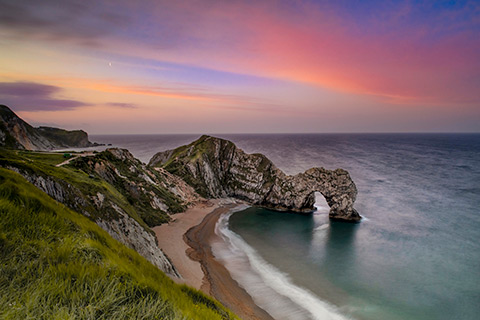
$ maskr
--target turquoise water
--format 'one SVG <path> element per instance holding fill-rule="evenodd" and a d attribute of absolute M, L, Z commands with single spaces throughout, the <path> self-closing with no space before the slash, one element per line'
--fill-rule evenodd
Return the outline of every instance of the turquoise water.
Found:
<path fill-rule="evenodd" d="M 288 151 L 283 159 L 277 159 L 283 169 L 292 173 L 314 165 L 330 168 L 342 167 L 349 170 L 359 190 L 356 208 L 366 219 L 359 224 L 350 224 L 328 221 L 328 208 L 319 193 L 319 212 L 309 216 L 285 214 L 257 208 L 251 208 L 232 215 L 229 222 L 230 229 L 240 236 L 268 263 L 289 276 L 295 285 L 307 289 L 318 297 L 335 305 L 342 314 L 359 319 L 478 319 L 480 306 L 480 135 L 331 135 L 327 136 L 290 136 L 288 146 L 282 146 L 282 141 L 272 141 L 273 137 L 265 137 L 263 143 L 255 139 L 257 151 L 268 153 L 269 145 Z"/>
<path fill-rule="evenodd" d="M 479 319 L 480 312 L 480 134 L 320 134 L 316 135 L 222 135 L 249 153 L 261 152 L 288 174 L 295 174 L 315 166 L 322 166 L 328 169 L 343 168 L 349 171 L 359 191 L 355 207 L 365 219 L 359 225 L 328 221 L 328 209 L 321 195 L 317 196 L 319 211 L 307 216 L 274 212 L 257 208 L 251 208 L 226 217 L 219 228 L 228 244 L 215 249 L 219 258 L 224 260 L 234 276 L 257 296 L 261 304 L 273 310 L 277 319 L 341 319 L 341 315 L 356 319 Z M 192 141 L 199 136 L 102 136 L 95 140 L 127 148 L 146 163 L 154 153 Z"/>

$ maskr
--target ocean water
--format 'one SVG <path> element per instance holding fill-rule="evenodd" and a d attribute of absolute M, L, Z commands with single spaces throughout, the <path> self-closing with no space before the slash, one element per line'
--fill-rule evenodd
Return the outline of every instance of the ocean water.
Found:
<path fill-rule="evenodd" d="M 328 207 L 320 193 L 316 195 L 318 211 L 311 215 L 286 214 L 250 207 L 224 215 L 217 225 L 217 232 L 225 241 L 214 246 L 214 252 L 219 259 L 223 260 L 234 278 L 249 291 L 255 301 L 279 319 L 478 319 L 480 314 L 480 134 L 312 134 L 308 135 L 221 135 L 249 153 L 258 152 L 263 153 L 288 174 L 295 174 L 315 166 L 322 166 L 328 169 L 343 168 L 349 171 L 358 188 L 358 195 L 355 207 L 364 218 L 361 223 L 353 224 L 328 221 Z M 193 141 L 199 135 L 163 136 L 93 136 L 92 140 L 128 148 L 133 154 L 145 162 L 156 152 Z"/>
<path fill-rule="evenodd" d="M 179 146 L 188 144 L 201 136 L 199 135 L 182 134 L 170 135 L 145 135 L 90 135 L 89 140 L 93 142 L 108 144 L 112 144 L 112 146 L 102 146 L 89 149 L 102 150 L 111 147 L 116 147 L 128 149 L 135 157 L 144 163 L 148 163 L 151 158 L 158 152 L 173 149 Z"/>

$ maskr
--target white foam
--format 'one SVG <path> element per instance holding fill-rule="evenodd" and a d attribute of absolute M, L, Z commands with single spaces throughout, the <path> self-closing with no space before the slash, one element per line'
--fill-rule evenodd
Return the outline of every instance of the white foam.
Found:
<path fill-rule="evenodd" d="M 329 228 L 329 224 L 325 224 L 321 225 L 315 228 L 314 230 L 317 231 L 325 230 Z"/>
<path fill-rule="evenodd" d="M 316 213 L 324 213 L 328 214 L 330 209 L 330 208 L 323 195 L 319 192 L 315 192 L 315 197 L 316 201 L 314 205 L 314 206 L 316 209 Z"/>
<path fill-rule="evenodd" d="M 330 208 L 328 205 L 320 205 L 316 203 L 315 205 L 314 205 L 316 209 L 315 211 L 319 213 L 327 213 L 328 215 Z"/>
<path fill-rule="evenodd" d="M 347 318 L 339 313 L 335 307 L 321 300 L 311 292 L 294 284 L 289 275 L 282 272 L 267 262 L 237 234 L 228 228 L 228 221 L 233 212 L 230 212 L 221 216 L 215 227 L 215 233 L 224 241 L 212 245 L 215 257 L 225 264 L 232 276 L 252 297 L 257 304 L 278 320 L 289 319 L 307 319 L 338 320 Z M 243 207 L 234 211 L 243 210 Z"/>

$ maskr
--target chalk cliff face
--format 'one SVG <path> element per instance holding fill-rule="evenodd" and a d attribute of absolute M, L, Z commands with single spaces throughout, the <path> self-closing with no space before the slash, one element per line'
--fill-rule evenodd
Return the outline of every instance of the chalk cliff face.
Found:
<path fill-rule="evenodd" d="M 198 193 L 205 197 L 219 198 L 224 197 L 234 197 L 245 200 L 253 204 L 281 211 L 310 212 L 314 210 L 315 192 L 320 192 L 325 198 L 330 207 L 329 218 L 348 221 L 358 221 L 362 218 L 353 207 L 357 193 L 357 189 L 348 172 L 342 169 L 328 170 L 321 168 L 312 168 L 303 173 L 292 176 L 288 176 L 280 170 L 267 158 L 261 154 L 247 154 L 229 141 L 208 136 L 202 137 L 188 145 L 172 150 L 157 153 L 150 161 L 149 166 L 161 168 L 181 177 L 196 189 Z"/>
<path fill-rule="evenodd" d="M 98 215 L 94 220 L 99 226 L 110 234 L 115 239 L 127 246 L 135 250 L 141 255 L 164 272 L 174 277 L 180 277 L 177 271 L 168 258 L 157 246 L 155 236 L 140 225 L 136 220 L 131 217 L 119 206 L 112 201 L 106 200 L 104 194 L 98 193 L 97 196 L 102 199 L 101 203 L 98 202 L 92 206 L 92 199 L 79 190 L 79 189 L 65 181 L 49 176 L 43 176 L 40 172 L 34 173 L 21 169 L 13 167 L 6 167 L 21 174 L 31 183 L 54 199 L 66 205 L 72 209 L 85 215 L 91 217 L 90 210 L 104 210 L 108 207 L 112 208 L 118 214 L 114 217 L 105 215 Z"/>
<path fill-rule="evenodd" d="M 71 166 L 81 170 L 91 177 L 92 183 L 104 181 L 113 186 L 124 197 L 135 212 L 150 227 L 156 226 L 169 221 L 170 214 L 184 211 L 189 206 L 201 198 L 193 188 L 177 177 L 172 175 L 164 170 L 147 167 L 137 159 L 126 149 L 110 148 L 93 156 L 79 157 L 71 162 Z"/>
<path fill-rule="evenodd" d="M 94 221 L 114 238 L 136 251 L 166 273 L 174 277 L 179 277 L 178 273 L 164 253 L 158 248 L 155 236 L 149 227 L 161 224 L 170 220 L 170 214 L 183 211 L 194 202 L 201 199 L 194 189 L 179 178 L 161 169 L 150 168 L 140 162 L 128 150 L 112 148 L 96 154 L 75 159 L 63 167 L 44 165 L 27 160 L 20 155 L 11 152 L 4 154 L 0 153 L 0 166 L 14 171 L 22 175 L 30 182 L 53 198 Z"/>
<path fill-rule="evenodd" d="M 34 128 L 16 115 L 13 111 L 6 106 L 0 104 L 0 147 L 5 147 L 15 149 L 38 150 L 48 150 L 75 147 L 88 147 L 94 145 L 88 139 L 87 133 L 81 130 L 68 131 L 56 128 L 44 127 Z"/>

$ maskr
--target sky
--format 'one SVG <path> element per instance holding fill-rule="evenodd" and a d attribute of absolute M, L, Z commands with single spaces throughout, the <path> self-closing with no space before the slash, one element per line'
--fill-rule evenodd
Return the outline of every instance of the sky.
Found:
<path fill-rule="evenodd" d="M 223 133 L 411 132 L 480 132 L 480 1 L 304 1 L 244 0 L 138 1 L 0 0 L 0 104 L 6 104 L 30 124 L 85 130 L 91 134 Z"/>

